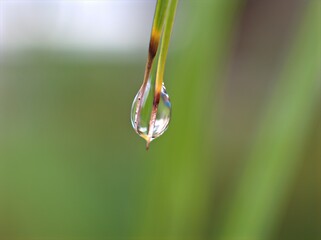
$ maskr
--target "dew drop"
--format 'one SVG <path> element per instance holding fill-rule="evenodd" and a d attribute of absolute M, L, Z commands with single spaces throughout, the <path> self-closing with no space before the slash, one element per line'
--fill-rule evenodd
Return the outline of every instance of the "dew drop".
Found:
<path fill-rule="evenodd" d="M 137 134 L 146 140 L 148 147 L 149 142 L 153 140 L 163 134 L 166 130 L 170 121 L 171 115 L 171 103 L 163 83 L 162 87 L 155 121 L 151 135 L 149 131 L 150 125 L 150 120 L 153 107 L 154 91 L 154 87 L 151 87 L 151 79 L 149 79 L 145 87 L 141 87 L 133 101 L 131 111 L 131 122 L 133 127 Z M 138 108 L 141 103 L 141 109 Z"/>

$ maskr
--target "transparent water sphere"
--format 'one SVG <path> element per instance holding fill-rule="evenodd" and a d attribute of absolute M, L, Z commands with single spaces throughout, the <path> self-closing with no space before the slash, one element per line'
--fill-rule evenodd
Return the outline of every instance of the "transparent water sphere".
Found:
<path fill-rule="evenodd" d="M 160 96 L 160 100 L 158 105 L 156 117 L 152 132 L 152 133 L 149 137 L 150 125 L 150 120 L 153 106 L 154 92 L 154 87 L 151 88 L 151 81 L 149 80 L 146 85 L 145 90 L 143 96 L 139 99 L 143 88 L 140 89 L 133 101 L 131 111 L 131 122 L 134 129 L 137 133 L 139 135 L 146 140 L 149 145 L 150 140 L 151 141 L 158 137 L 164 133 L 168 127 L 170 121 L 171 115 L 171 104 L 170 99 L 163 83 Z M 141 101 L 141 108 L 139 112 L 138 105 L 139 107 L 138 101 Z"/>

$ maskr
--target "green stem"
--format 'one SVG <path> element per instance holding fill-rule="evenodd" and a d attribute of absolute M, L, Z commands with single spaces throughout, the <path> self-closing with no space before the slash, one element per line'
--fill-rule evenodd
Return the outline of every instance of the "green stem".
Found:
<path fill-rule="evenodd" d="M 170 0 L 158 0 L 157 3 L 155 11 L 153 23 L 152 32 L 153 34 L 153 30 L 159 31 L 160 33 L 163 27 L 164 21 L 166 14 L 168 4 Z"/>
<path fill-rule="evenodd" d="M 156 75 L 155 88 L 154 98 L 153 103 L 153 107 L 150 119 L 148 137 L 146 147 L 148 149 L 151 140 L 156 119 L 158 107 L 159 102 L 162 88 L 164 74 L 167 55 L 174 21 L 176 11 L 178 2 L 178 0 L 170 0 L 168 4 L 168 8 L 165 15 L 165 22 L 162 39 L 161 43 Z"/>
<path fill-rule="evenodd" d="M 140 89 L 138 98 L 136 111 L 135 116 L 135 120 L 136 130 L 138 133 L 138 127 L 140 123 L 140 117 L 142 105 L 142 101 L 141 100 L 144 95 L 147 83 L 149 78 L 153 63 L 155 57 L 157 52 L 160 39 L 162 30 L 165 20 L 165 18 L 167 11 L 169 0 L 158 0 L 157 3 L 155 11 L 152 29 L 150 38 L 149 49 L 146 65 L 145 70 L 143 83 Z"/>
<path fill-rule="evenodd" d="M 160 48 L 160 52 L 157 69 L 156 78 L 155 92 L 159 92 L 161 90 L 165 68 L 166 61 L 171 35 L 172 30 L 177 6 L 178 0 L 171 0 L 169 5 L 167 17 L 165 24 L 164 29 L 162 40 Z"/>

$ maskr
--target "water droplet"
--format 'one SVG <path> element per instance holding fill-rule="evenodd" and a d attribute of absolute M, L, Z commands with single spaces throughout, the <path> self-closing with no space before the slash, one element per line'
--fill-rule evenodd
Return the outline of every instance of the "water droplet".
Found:
<path fill-rule="evenodd" d="M 170 121 L 171 113 L 171 103 L 164 84 L 162 86 L 159 103 L 157 107 L 157 111 L 156 118 L 154 122 L 151 127 L 151 120 L 153 107 L 154 95 L 155 90 L 151 78 L 150 78 L 145 86 L 143 85 L 138 92 L 132 104 L 131 113 L 131 122 L 134 129 L 137 133 L 139 135 L 147 141 L 147 149 L 150 142 L 164 133 L 168 127 Z M 149 129 L 152 127 L 152 131 Z M 139 110 L 139 105 L 141 107 Z"/>

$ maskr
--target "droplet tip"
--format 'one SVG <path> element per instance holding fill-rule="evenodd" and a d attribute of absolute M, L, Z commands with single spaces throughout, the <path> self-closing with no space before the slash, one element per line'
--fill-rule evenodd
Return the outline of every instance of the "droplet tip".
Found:
<path fill-rule="evenodd" d="M 149 138 L 146 143 L 146 151 L 148 151 L 150 146 L 150 142 L 151 142 Z"/>

